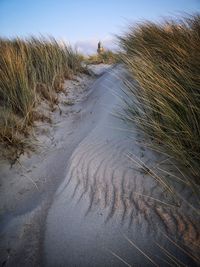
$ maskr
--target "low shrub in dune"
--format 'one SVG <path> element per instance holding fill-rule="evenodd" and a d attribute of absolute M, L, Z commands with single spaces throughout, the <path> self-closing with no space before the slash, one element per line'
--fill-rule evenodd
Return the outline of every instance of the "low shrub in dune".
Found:
<path fill-rule="evenodd" d="M 128 99 L 126 102 L 126 118 L 129 122 L 133 122 L 151 138 L 148 139 L 153 141 L 148 144 L 158 151 L 166 154 L 180 164 L 182 171 L 186 173 L 190 179 L 191 183 L 200 183 L 199 176 L 200 178 L 200 15 L 197 14 L 180 20 L 167 20 L 163 23 L 159 24 L 150 22 L 146 22 L 129 28 L 128 32 L 119 38 L 120 45 L 123 51 L 121 58 L 127 67 L 132 78 L 126 80 Z"/>
<path fill-rule="evenodd" d="M 100 63 L 107 64 L 113 64 L 117 63 L 119 59 L 118 54 L 111 51 L 112 50 L 108 50 L 103 52 L 102 52 L 98 54 L 95 54 L 90 56 L 86 59 L 86 63 L 91 64 L 102 64 Z"/>
<path fill-rule="evenodd" d="M 56 94 L 63 89 L 64 79 L 73 77 L 72 75 L 82 71 L 81 61 L 79 55 L 72 48 L 65 45 L 61 45 L 53 38 L 36 38 L 32 37 L 27 40 L 17 38 L 15 39 L 0 39 L 0 102 L 1 106 L 0 113 L 0 143 L 9 146 L 17 146 L 23 147 L 24 140 L 30 131 L 30 127 L 34 121 L 35 108 L 38 102 L 42 99 L 46 99 L 51 106 L 57 104 L 57 98 Z"/>

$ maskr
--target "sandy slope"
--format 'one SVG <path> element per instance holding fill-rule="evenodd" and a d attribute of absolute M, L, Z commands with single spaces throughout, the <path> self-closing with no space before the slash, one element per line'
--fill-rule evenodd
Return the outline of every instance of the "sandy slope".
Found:
<path fill-rule="evenodd" d="M 186 206 L 182 203 L 180 208 L 167 206 L 145 197 L 139 197 L 137 193 L 157 198 L 173 205 L 173 199 L 165 194 L 157 182 L 140 167 L 134 164 L 126 155 L 131 152 L 150 167 L 154 166 L 164 159 L 157 154 L 147 150 L 142 143 L 136 142 L 138 140 L 142 141 L 142 137 L 135 128 L 135 133 L 130 135 L 129 128 L 121 121 L 113 115 L 121 111 L 121 102 L 120 98 L 122 85 L 123 69 L 119 67 L 104 75 L 101 79 L 97 81 L 90 96 L 81 106 L 82 121 L 93 121 L 93 127 L 78 145 L 70 158 L 65 179 L 57 191 L 47 217 L 44 248 L 46 266 L 124 266 L 124 262 L 115 256 L 118 255 L 132 266 L 149 266 L 154 265 L 132 245 L 126 238 L 131 240 L 149 255 L 153 255 L 153 261 L 162 266 L 166 266 L 158 257 L 164 257 L 155 242 L 170 248 L 187 264 L 187 259 L 167 242 L 166 238 L 162 236 L 161 231 L 174 237 L 182 237 L 187 245 L 199 242 L 199 229 L 195 216 L 190 215 Z M 186 194 L 184 187 L 178 187 L 179 192 Z"/>
<path fill-rule="evenodd" d="M 30 152 L 20 157 L 20 161 L 12 166 L 6 161 L 0 160 L 0 265 L 3 262 L 10 266 L 39 266 L 41 253 L 41 246 L 43 238 L 43 229 L 45 222 L 46 212 L 56 189 L 65 176 L 67 162 L 72 152 L 92 126 L 90 122 L 88 128 L 83 125 L 79 131 L 79 135 L 75 138 L 73 138 L 80 120 L 80 110 L 79 103 L 85 99 L 90 92 L 91 86 L 96 79 L 83 74 L 65 82 L 65 91 L 59 95 L 60 102 L 57 110 L 52 113 L 47 103 L 44 102 L 37 108 L 52 119 L 52 124 L 42 122 L 38 122 L 34 128 L 36 140 L 36 152 Z M 99 66 L 99 70 L 104 71 L 104 67 Z"/>
<path fill-rule="evenodd" d="M 77 102 L 73 106 L 61 107 L 63 111 L 56 114 L 54 128 L 41 130 L 39 126 L 40 140 L 43 145 L 37 154 L 31 154 L 30 159 L 25 156 L 21 161 L 22 166 L 16 165 L 10 171 L 8 166 L 2 163 L 0 176 L 2 181 L 0 200 L 2 213 L 1 232 L 1 261 L 6 260 L 7 266 L 124 266 L 123 262 L 116 255 L 126 261 L 131 266 L 152 266 L 151 262 L 128 241 L 126 237 L 133 241 L 137 246 L 141 248 L 161 266 L 166 266 L 157 256 L 163 257 L 161 250 L 155 243 L 155 241 L 175 251 L 187 264 L 187 258 L 175 249 L 161 233 L 161 231 L 173 237 L 182 237 L 185 244 L 195 248 L 199 240 L 199 231 L 197 219 L 182 202 L 179 208 L 164 205 L 146 197 L 139 197 L 138 193 L 157 198 L 170 204 L 174 203 L 172 197 L 166 195 L 156 181 L 138 165 L 133 163 L 126 155 L 131 152 L 150 167 L 156 166 L 163 158 L 145 148 L 142 137 L 135 127 L 134 134 L 130 134 L 130 129 L 123 122 L 113 115 L 118 112 L 122 112 L 120 96 L 124 85 L 121 78 L 125 75 L 124 69 L 119 66 L 108 70 L 87 89 L 76 95 L 71 90 L 71 102 Z M 183 186 L 179 186 L 178 190 L 183 195 L 188 194 L 188 199 L 192 199 L 191 192 L 187 192 Z M 106 69 L 99 67 L 96 74 L 100 75 Z"/>

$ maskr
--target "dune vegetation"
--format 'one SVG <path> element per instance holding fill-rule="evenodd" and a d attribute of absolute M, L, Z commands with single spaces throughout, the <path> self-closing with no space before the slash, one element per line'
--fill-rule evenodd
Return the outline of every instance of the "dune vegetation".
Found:
<path fill-rule="evenodd" d="M 53 38 L 36 38 L 32 37 L 27 40 L 19 39 L 21 38 L 11 39 L 0 39 L 0 126 L 0 144 L 7 147 L 15 147 L 19 152 L 27 143 L 27 137 L 29 134 L 34 121 L 38 119 L 42 119 L 42 114 L 37 113 L 36 109 L 37 105 L 42 99 L 46 99 L 52 108 L 57 104 L 58 104 L 57 93 L 63 90 L 64 83 L 64 79 L 68 79 L 72 77 L 72 75 L 83 70 L 81 66 L 80 57 L 77 52 L 70 47 L 59 43 Z"/>
<path fill-rule="evenodd" d="M 86 59 L 85 57 L 85 62 L 88 64 L 102 64 L 100 63 L 107 64 L 114 64 L 118 62 L 119 61 L 119 57 L 118 54 L 110 50 L 107 50 L 100 53 L 98 53 L 88 56 Z"/>
<path fill-rule="evenodd" d="M 123 51 L 121 58 L 128 69 L 132 79 L 126 78 L 128 100 L 126 102 L 126 118 L 130 123 L 134 122 L 146 134 L 147 145 L 153 149 L 165 154 L 173 161 L 177 163 L 183 174 L 188 176 L 190 185 L 200 184 L 200 77 L 200 15 L 196 14 L 179 20 L 166 20 L 162 23 L 145 22 L 129 28 L 125 34 L 119 38 L 120 45 Z"/>

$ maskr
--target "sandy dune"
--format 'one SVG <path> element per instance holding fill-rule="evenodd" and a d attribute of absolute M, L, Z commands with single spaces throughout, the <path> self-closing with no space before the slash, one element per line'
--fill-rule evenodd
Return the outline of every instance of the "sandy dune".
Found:
<path fill-rule="evenodd" d="M 130 135 L 130 128 L 115 115 L 122 112 L 121 90 L 124 86 L 122 78 L 125 72 L 120 65 L 112 69 L 102 69 L 105 73 L 90 85 L 76 95 L 72 93 L 71 100 L 75 104 L 63 110 L 60 118 L 48 134 L 49 139 L 47 149 L 43 149 L 27 158 L 21 159 L 22 166 L 14 166 L 10 173 L 7 164 L 1 163 L 2 192 L 1 197 L 2 222 L 1 227 L 1 262 L 5 261 L 6 266 L 123 266 L 154 266 L 165 266 L 162 250 L 155 242 L 177 254 L 188 266 L 196 266 L 164 236 L 166 234 L 174 238 L 182 238 L 184 244 L 195 249 L 199 241 L 199 228 L 197 215 L 192 213 L 185 204 L 181 202 L 179 207 L 175 206 L 173 197 L 163 191 L 159 183 L 143 169 L 128 158 L 127 154 L 131 153 L 152 168 L 165 159 L 145 148 L 143 137 L 136 129 Z M 184 186 L 176 186 L 179 193 L 188 197 L 192 202 L 192 193 L 187 191 Z M 135 246 L 135 245 L 146 253 L 151 259 L 146 258 Z M 46 144 L 46 130 L 40 140 Z M 153 197 L 169 204 L 168 206 L 152 199 Z M 5 189 L 12 188 L 7 193 Z"/>
<path fill-rule="evenodd" d="M 135 140 L 130 138 L 130 132 L 124 123 L 112 115 L 121 111 L 120 95 L 123 84 L 120 78 L 123 76 L 123 69 L 115 68 L 112 72 L 105 74 L 95 85 L 94 90 L 86 101 L 82 104 L 83 120 L 88 120 L 88 113 L 94 125 L 87 135 L 77 146 L 69 160 L 66 177 L 56 193 L 54 200 L 47 217 L 44 248 L 45 248 L 45 259 L 46 266 L 89 266 L 124 266 L 124 262 L 115 256 L 118 255 L 131 266 L 152 266 L 151 262 L 128 242 L 126 237 L 133 241 L 139 247 L 143 249 L 148 255 L 152 255 L 153 260 L 161 265 L 161 261 L 156 256 L 163 256 L 155 242 L 169 247 L 161 232 L 173 235 L 183 235 L 188 242 L 196 241 L 198 233 L 194 222 L 183 214 L 180 208 L 170 208 L 143 197 L 141 198 L 135 193 L 139 193 L 159 199 L 173 204 L 172 200 L 164 197 L 163 191 L 153 178 L 146 174 L 125 156 L 131 152 L 150 166 L 154 165 L 162 160 L 156 153 L 146 150 L 142 144 L 135 144 L 138 138 L 135 134 Z M 181 227 L 190 225 L 191 229 L 187 231 Z"/>

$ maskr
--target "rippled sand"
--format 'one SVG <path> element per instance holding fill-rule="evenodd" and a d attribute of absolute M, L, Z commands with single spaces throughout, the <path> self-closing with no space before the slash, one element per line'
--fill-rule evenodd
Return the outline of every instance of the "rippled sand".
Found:
<path fill-rule="evenodd" d="M 155 166 L 161 167 L 169 172 L 169 165 L 160 163 L 166 163 L 164 157 L 147 149 L 142 134 L 135 128 L 131 128 L 116 116 L 123 111 L 121 98 L 124 85 L 123 79 L 126 72 L 120 65 L 106 70 L 103 66 L 97 66 L 94 71 L 95 75 L 102 76 L 96 80 L 92 79 L 88 82 L 86 78 L 78 78 L 71 82 L 66 82 L 67 90 L 66 95 L 61 95 L 62 103 L 59 110 L 53 114 L 53 123 L 51 127 L 47 125 L 38 125 L 37 133 L 41 146 L 36 153 L 25 155 L 20 159 L 21 165 L 17 164 L 10 170 L 8 164 L 1 163 L 0 174 L 2 183 L 0 199 L 2 215 L 1 223 L 0 256 L 1 263 L 5 262 L 6 266 L 119 266 L 168 266 L 163 252 L 166 248 L 189 266 L 195 266 L 193 262 L 167 238 L 179 238 L 183 244 L 197 252 L 199 245 L 199 218 L 182 200 L 177 207 L 173 195 L 167 194 L 149 171 L 136 161 L 145 163 L 148 168 L 158 171 Z M 184 185 L 176 184 L 177 191 L 189 200 L 193 202 L 193 195 Z M 128 157 L 131 153 L 134 161 Z"/>
<path fill-rule="evenodd" d="M 65 179 L 57 191 L 52 205 L 48 213 L 45 238 L 45 248 L 46 266 L 103 266 L 124 266 L 123 260 L 131 266 L 151 266 L 153 263 L 132 245 L 134 244 L 152 257 L 154 263 L 165 266 L 162 260 L 162 249 L 159 245 L 171 249 L 187 263 L 187 259 L 171 244 L 165 235 L 182 238 L 187 245 L 195 247 L 199 241 L 199 230 L 196 218 L 187 212 L 187 208 L 182 202 L 180 207 L 174 206 L 174 198 L 163 193 L 163 189 L 154 178 L 126 156 L 131 153 L 151 168 L 163 160 L 161 156 L 145 148 L 142 135 L 135 129 L 135 133 L 131 134 L 129 128 L 120 119 L 112 115 L 121 112 L 121 98 L 123 85 L 123 70 L 119 67 L 106 74 L 97 81 L 91 94 L 83 104 L 82 111 L 83 120 L 87 119 L 93 122 L 93 127 L 75 149 L 70 158 Z M 184 194 L 185 187 L 178 187 L 179 192 Z M 167 203 L 167 205 L 153 199 L 154 198 Z M 193 198 L 190 193 L 187 198 Z"/>

